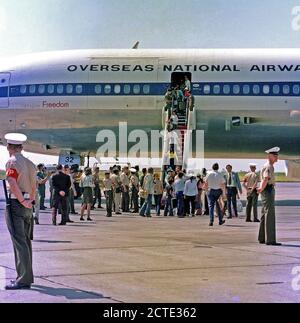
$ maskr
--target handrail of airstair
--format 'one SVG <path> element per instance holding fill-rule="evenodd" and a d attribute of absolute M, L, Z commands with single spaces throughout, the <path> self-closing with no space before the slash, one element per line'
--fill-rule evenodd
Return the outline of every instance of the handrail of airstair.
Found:
<path fill-rule="evenodd" d="M 190 143 L 193 130 L 196 130 L 196 110 L 194 106 L 191 110 L 188 106 L 187 111 L 187 129 L 185 135 L 184 143 L 183 160 L 183 169 L 187 169 L 188 165 L 188 161 L 191 156 L 190 155 L 191 151 L 190 150 Z"/>

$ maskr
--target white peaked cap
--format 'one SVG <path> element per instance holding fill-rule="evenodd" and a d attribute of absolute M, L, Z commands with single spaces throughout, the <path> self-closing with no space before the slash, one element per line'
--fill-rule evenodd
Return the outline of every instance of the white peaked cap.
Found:
<path fill-rule="evenodd" d="M 5 138 L 7 142 L 7 144 L 18 145 L 22 145 L 23 143 L 27 141 L 27 136 L 23 134 L 19 133 L 9 133 L 5 135 Z"/>
<path fill-rule="evenodd" d="M 265 151 L 267 154 L 278 154 L 280 152 L 280 148 L 278 147 L 274 147 L 270 149 Z"/>

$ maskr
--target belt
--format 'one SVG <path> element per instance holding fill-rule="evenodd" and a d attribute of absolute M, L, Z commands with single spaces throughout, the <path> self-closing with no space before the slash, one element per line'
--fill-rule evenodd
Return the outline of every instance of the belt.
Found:
<path fill-rule="evenodd" d="M 29 199 L 30 198 L 30 194 L 28 193 L 26 193 L 22 192 L 24 199 Z M 17 197 L 13 194 L 12 193 L 9 195 L 10 199 L 17 199 Z"/>

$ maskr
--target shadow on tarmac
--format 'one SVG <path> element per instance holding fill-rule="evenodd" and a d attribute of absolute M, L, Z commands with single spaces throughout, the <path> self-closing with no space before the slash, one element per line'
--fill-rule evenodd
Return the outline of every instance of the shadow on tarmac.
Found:
<path fill-rule="evenodd" d="M 101 294 L 100 294 L 93 292 L 80 290 L 76 289 L 66 288 L 56 288 L 48 287 L 40 285 L 33 285 L 31 289 L 33 291 L 35 291 L 44 294 L 57 297 L 62 296 L 68 299 L 73 300 L 95 299 L 101 299 L 105 298 L 106 299 L 110 299 L 107 297 L 105 297 Z"/>

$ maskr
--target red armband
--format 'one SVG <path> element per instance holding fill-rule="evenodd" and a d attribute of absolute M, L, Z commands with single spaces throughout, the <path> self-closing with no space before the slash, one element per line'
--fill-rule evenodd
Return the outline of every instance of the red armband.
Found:
<path fill-rule="evenodd" d="M 7 169 L 6 173 L 6 177 L 11 177 L 17 180 L 18 176 L 18 173 L 16 169 L 8 168 L 10 169 Z"/>

